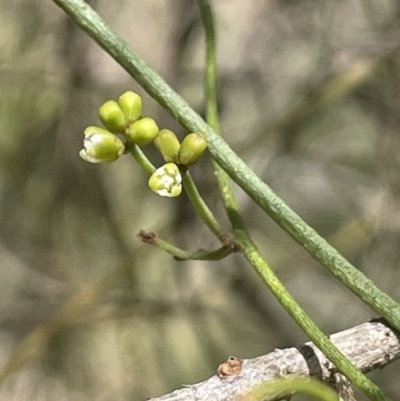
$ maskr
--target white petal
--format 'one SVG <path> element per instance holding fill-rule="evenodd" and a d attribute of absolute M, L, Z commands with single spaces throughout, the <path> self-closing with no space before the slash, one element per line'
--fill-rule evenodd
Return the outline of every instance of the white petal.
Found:
<path fill-rule="evenodd" d="M 98 163 L 101 162 L 97 159 L 88 155 L 85 149 L 81 149 L 79 153 L 80 157 L 84 160 L 91 163 Z"/>
<path fill-rule="evenodd" d="M 152 190 L 161 196 L 173 197 L 179 196 L 182 190 L 181 181 L 182 183 L 182 178 L 178 168 L 174 163 L 168 163 L 163 166 L 157 169 L 152 175 L 149 180 L 149 185 Z"/>

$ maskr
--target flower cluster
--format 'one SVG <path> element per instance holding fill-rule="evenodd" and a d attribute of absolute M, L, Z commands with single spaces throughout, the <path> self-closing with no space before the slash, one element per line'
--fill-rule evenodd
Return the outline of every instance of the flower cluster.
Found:
<path fill-rule="evenodd" d="M 79 153 L 82 159 L 92 163 L 111 162 L 115 161 L 126 152 L 127 148 L 134 145 L 143 146 L 153 142 L 165 160 L 166 164 L 157 169 L 149 179 L 149 187 L 160 196 L 173 197 L 180 195 L 182 188 L 181 184 L 182 180 L 181 169 L 186 169 L 200 158 L 206 149 L 207 145 L 204 135 L 200 133 L 190 133 L 180 142 L 174 132 L 168 129 L 160 130 L 154 119 L 147 117 L 142 117 L 142 98 L 131 90 L 121 95 L 118 101 L 109 100 L 99 107 L 99 117 L 106 129 L 95 126 L 90 126 L 85 129 L 83 148 Z"/>

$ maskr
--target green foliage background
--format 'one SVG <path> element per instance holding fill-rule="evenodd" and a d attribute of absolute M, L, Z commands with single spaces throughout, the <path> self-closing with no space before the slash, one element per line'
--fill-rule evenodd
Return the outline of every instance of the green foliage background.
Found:
<path fill-rule="evenodd" d="M 220 262 L 176 262 L 155 248 L 141 244 L 135 236 L 140 229 L 153 230 L 178 245 L 189 249 L 217 247 L 214 239 L 197 219 L 185 196 L 175 199 L 162 199 L 147 189 L 147 177 L 128 156 L 113 164 L 99 166 L 85 163 L 78 158 L 85 126 L 99 123 L 95 112 L 101 103 L 131 88 L 144 96 L 145 113 L 183 136 L 183 129 L 141 91 L 129 76 L 49 1 L 4 0 L 0 17 L 0 297 L 1 378 L 0 400 L 54 400 L 130 400 L 159 395 L 187 383 L 203 380 L 215 373 L 217 365 L 232 354 L 246 359 L 307 340 L 238 254 Z M 343 1 L 219 1 L 214 1 L 218 31 L 221 126 L 223 135 L 236 152 L 302 217 L 382 289 L 395 297 L 399 290 L 400 189 L 399 50 L 400 7 L 395 0 Z M 132 2 L 100 0 L 89 2 L 197 111 L 203 112 L 204 40 L 197 3 L 183 0 L 154 0 Z M 257 244 L 284 283 L 325 332 L 338 331 L 370 319 L 371 311 L 334 279 L 259 210 L 242 192 L 237 191 L 242 213 Z M 192 173 L 209 205 L 225 220 L 209 160 L 206 156 Z M 395 399 L 400 396 L 395 365 L 374 374 L 374 380 Z M 162 162 L 151 148 L 148 152 L 156 164 Z"/>

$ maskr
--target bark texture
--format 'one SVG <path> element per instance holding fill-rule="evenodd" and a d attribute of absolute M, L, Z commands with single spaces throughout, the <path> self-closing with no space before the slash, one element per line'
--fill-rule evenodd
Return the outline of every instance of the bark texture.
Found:
<path fill-rule="evenodd" d="M 282 350 L 278 349 L 268 354 L 252 359 L 243 359 L 239 373 L 225 376 L 216 374 L 207 380 L 198 384 L 190 385 L 166 395 L 151 400 L 156 401 L 200 401 L 204 400 L 223 401 L 236 400 L 256 386 L 279 377 L 294 375 L 306 377 L 310 376 L 331 384 L 335 383 L 336 368 L 321 352 L 314 344 L 309 342 L 297 347 L 288 348 Z M 332 335 L 331 339 L 340 350 L 361 370 L 366 373 L 378 368 L 382 368 L 400 357 L 400 335 L 384 321 L 379 319 L 343 331 Z M 227 362 L 232 361 L 232 356 Z"/>

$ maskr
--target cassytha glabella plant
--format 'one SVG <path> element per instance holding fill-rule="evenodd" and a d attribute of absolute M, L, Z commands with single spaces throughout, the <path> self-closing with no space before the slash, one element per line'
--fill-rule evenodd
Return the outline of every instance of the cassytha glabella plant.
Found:
<path fill-rule="evenodd" d="M 225 205 L 229 205 L 227 211 L 234 233 L 233 243 L 238 246 L 245 257 L 284 308 L 309 337 L 336 366 L 343 373 L 372 400 L 390 400 L 387 396 L 373 383 L 364 376 L 332 343 L 329 339 L 313 322 L 282 284 L 258 250 L 242 223 L 234 199 L 224 177 L 227 173 L 254 201 L 263 210 L 314 257 L 324 265 L 359 297 L 373 309 L 385 317 L 395 327 L 400 328 L 400 305 L 380 290 L 321 237 L 285 204 L 232 150 L 218 134 L 218 123 L 216 118 L 215 87 L 215 42 L 211 8 L 208 0 L 198 0 L 202 13 L 207 39 L 207 60 L 208 124 L 190 108 L 188 104 L 151 69 L 129 45 L 114 32 L 108 26 L 83 0 L 53 0 L 85 31 L 102 47 L 120 63 L 135 79 L 189 131 L 201 132 L 207 140 L 211 156 L 223 170 L 218 171 L 219 184 L 227 190 L 221 191 Z M 188 172 L 182 176 L 182 183 L 196 209 L 213 233 L 224 243 L 224 239 L 228 238 L 200 197 Z M 146 158 L 138 145 L 129 146 L 129 141 L 122 143 L 149 174 L 154 174 L 155 168 Z M 180 173 L 186 170 L 175 163 Z M 153 235 L 147 235 L 148 242 L 152 241 Z M 176 184 L 166 180 L 171 187 Z M 168 177 L 175 172 L 167 171 Z"/>

